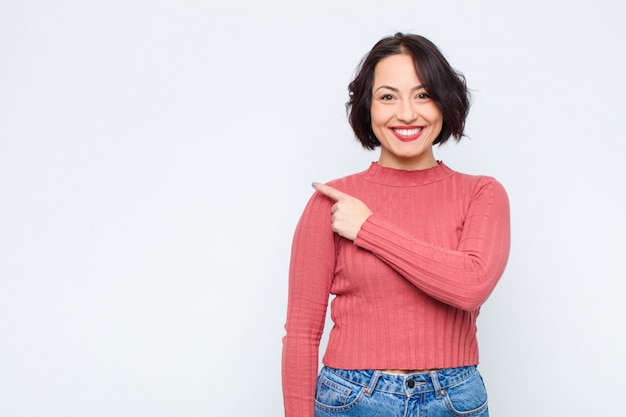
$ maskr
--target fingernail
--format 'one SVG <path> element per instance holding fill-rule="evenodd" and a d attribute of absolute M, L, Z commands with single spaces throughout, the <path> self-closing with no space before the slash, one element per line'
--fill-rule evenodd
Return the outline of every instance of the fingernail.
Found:
<path fill-rule="evenodd" d="M 316 187 L 318 183 L 316 182 L 312 182 L 311 186 L 314 188 Z"/>

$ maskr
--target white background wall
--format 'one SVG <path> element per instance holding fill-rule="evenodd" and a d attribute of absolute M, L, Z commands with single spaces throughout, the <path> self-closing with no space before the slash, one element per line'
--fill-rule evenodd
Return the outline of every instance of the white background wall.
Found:
<path fill-rule="evenodd" d="M 493 417 L 619 415 L 626 370 L 626 344 L 624 291 L 626 239 L 624 104 L 626 95 L 624 7 L 617 1 L 399 1 L 233 2 L 146 0 L 72 1 L 0 0 L 0 415 L 4 417 L 165 416 L 281 416 L 280 359 L 286 303 L 288 261 L 292 232 L 311 190 L 310 181 L 325 181 L 364 169 L 378 154 L 359 150 L 345 119 L 346 87 L 360 58 L 378 39 L 399 30 L 424 34 L 438 45 L 475 91 L 468 127 L 469 140 L 441 147 L 436 156 L 458 171 L 494 175 L 505 185 L 511 198 L 513 244 L 509 267 L 479 320 L 483 372 L 489 389 Z"/>

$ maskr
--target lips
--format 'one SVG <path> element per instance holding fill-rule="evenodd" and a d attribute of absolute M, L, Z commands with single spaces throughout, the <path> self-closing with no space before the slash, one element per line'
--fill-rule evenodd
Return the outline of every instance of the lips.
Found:
<path fill-rule="evenodd" d="M 424 128 L 416 126 L 408 126 L 404 127 L 395 127 L 389 128 L 395 137 L 402 141 L 407 142 L 415 140 L 419 138 Z"/>

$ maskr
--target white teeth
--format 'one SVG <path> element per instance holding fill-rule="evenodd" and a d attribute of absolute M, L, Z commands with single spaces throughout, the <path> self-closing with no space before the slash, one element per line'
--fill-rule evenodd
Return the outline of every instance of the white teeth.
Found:
<path fill-rule="evenodd" d="M 394 129 L 395 132 L 403 136 L 410 136 L 415 135 L 418 133 L 423 129 L 421 128 L 414 128 L 412 129 Z"/>

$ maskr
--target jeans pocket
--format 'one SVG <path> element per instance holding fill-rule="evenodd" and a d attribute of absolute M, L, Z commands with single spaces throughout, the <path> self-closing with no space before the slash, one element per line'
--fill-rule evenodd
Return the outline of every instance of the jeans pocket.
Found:
<path fill-rule="evenodd" d="M 471 376 L 458 384 L 445 388 L 446 393 L 444 399 L 446 407 L 451 414 L 455 416 L 477 416 L 486 411 L 488 406 L 488 402 L 487 393 L 482 378 L 477 370 Z"/>
<path fill-rule="evenodd" d="M 364 388 L 340 377 L 325 369 L 323 369 L 319 376 L 316 389 L 315 406 L 326 411 L 337 412 L 341 412 L 349 410 L 358 405 L 364 391 Z"/>

